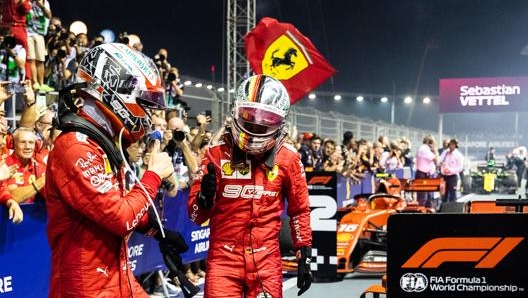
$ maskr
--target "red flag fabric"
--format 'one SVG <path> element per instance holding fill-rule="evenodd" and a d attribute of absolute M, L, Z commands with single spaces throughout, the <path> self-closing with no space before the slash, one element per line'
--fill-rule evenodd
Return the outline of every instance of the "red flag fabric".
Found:
<path fill-rule="evenodd" d="M 313 90 L 333 75 L 336 71 L 317 50 L 310 40 L 299 32 L 292 24 L 286 23 L 280 23 L 276 19 L 265 17 L 249 32 L 245 35 L 245 44 L 246 54 L 252 69 L 256 74 L 263 74 L 272 76 L 281 81 L 289 91 L 291 105 L 295 103 L 308 93 Z"/>

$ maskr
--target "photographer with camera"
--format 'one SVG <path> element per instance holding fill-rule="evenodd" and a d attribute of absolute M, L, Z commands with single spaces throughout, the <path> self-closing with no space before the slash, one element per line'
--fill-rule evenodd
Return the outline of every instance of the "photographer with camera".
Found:
<path fill-rule="evenodd" d="M 24 80 L 24 76 L 25 72 L 24 67 L 26 63 L 26 51 L 18 39 L 11 35 L 3 36 L 0 46 L 0 59 L 1 63 L 0 68 L 0 80 L 7 80 L 15 82 L 20 82 Z"/>
<path fill-rule="evenodd" d="M 12 96 L 7 100 L 5 102 L 4 108 L 6 112 L 6 117 L 13 120 L 17 110 L 22 111 L 24 107 L 23 100 L 23 95 L 25 91 L 24 85 L 26 57 L 26 51 L 18 39 L 11 35 L 7 35 L 2 38 L 0 45 L 0 81 L 9 81 L 8 91 Z"/>
<path fill-rule="evenodd" d="M 196 122 L 197 126 L 195 127 L 194 128 L 196 133 L 194 135 L 191 141 L 191 148 L 194 152 L 198 152 L 203 141 L 209 141 L 206 134 L 208 130 L 207 129 L 208 125 L 210 124 L 212 120 L 212 116 L 207 114 L 209 112 L 205 112 L 201 113 L 196 116 Z"/>
<path fill-rule="evenodd" d="M 45 36 L 45 42 L 46 48 L 48 53 L 52 51 L 55 47 L 55 43 L 59 40 L 61 36 L 68 33 L 68 30 L 62 26 L 62 22 L 60 18 L 56 16 L 52 16 L 49 23 L 48 28 L 47 34 Z"/>
<path fill-rule="evenodd" d="M 184 91 L 184 85 L 180 82 L 179 72 L 178 68 L 172 67 L 167 75 L 165 86 L 167 97 L 167 101 L 168 105 L 173 105 L 175 106 L 179 104 L 182 106 L 181 108 L 187 107 L 187 103 L 183 104 L 181 99 L 183 95 Z"/>
<path fill-rule="evenodd" d="M 168 53 L 167 49 L 163 48 L 160 48 L 158 52 L 154 57 L 153 59 L 159 71 L 162 78 L 166 79 L 167 74 L 170 72 L 171 66 L 171 65 L 168 60 Z"/>
<path fill-rule="evenodd" d="M 1 20 L 2 24 L 2 28 L 7 28 L 12 36 L 17 40 L 26 52 L 28 49 L 28 45 L 27 41 L 28 37 L 27 32 L 27 23 L 26 17 L 30 10 L 32 6 L 32 0 L 3 0 L 1 4 L 2 6 Z M 26 69 L 25 75 L 30 75 L 30 70 Z M 20 79 L 25 80 L 26 76 Z M 24 56 L 24 60 L 28 57 Z"/>
<path fill-rule="evenodd" d="M 69 38 L 66 34 L 61 36 L 61 38 L 52 45 L 52 49 L 47 60 L 45 70 L 45 78 L 48 85 L 56 90 L 59 90 L 73 83 L 75 78 L 74 74 L 76 73 L 77 65 L 77 60 L 69 57 L 70 49 Z"/>
<path fill-rule="evenodd" d="M 171 156 L 176 178 L 178 182 L 178 189 L 187 189 L 192 181 L 192 175 L 197 172 L 198 166 L 195 155 L 193 154 L 186 136 L 186 131 L 187 127 L 182 119 L 178 117 L 171 117 L 167 123 L 167 132 L 172 134 L 172 138 L 163 150 Z"/>

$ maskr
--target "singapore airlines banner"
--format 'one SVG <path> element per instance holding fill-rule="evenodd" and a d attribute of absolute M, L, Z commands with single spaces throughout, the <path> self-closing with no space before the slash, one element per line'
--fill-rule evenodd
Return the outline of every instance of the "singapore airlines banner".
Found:
<path fill-rule="evenodd" d="M 517 112 L 528 111 L 528 77 L 489 77 L 487 78 L 468 78 L 440 79 L 439 86 L 439 92 L 440 96 L 439 105 L 439 113 L 461 113 L 484 112 Z"/>

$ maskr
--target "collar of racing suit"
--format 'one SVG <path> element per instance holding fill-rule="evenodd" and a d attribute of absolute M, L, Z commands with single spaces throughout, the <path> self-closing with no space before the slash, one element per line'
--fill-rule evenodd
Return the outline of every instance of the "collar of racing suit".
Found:
<path fill-rule="evenodd" d="M 284 133 L 278 137 L 274 147 L 270 150 L 262 154 L 256 156 L 250 155 L 253 159 L 258 160 L 264 160 L 264 164 L 268 169 L 272 169 L 275 164 L 275 160 L 277 153 L 281 146 L 284 139 Z M 233 146 L 233 164 L 238 165 L 236 164 L 241 164 L 245 163 L 248 154 L 242 150 L 237 146 Z"/>
<path fill-rule="evenodd" d="M 278 151 L 283 143 L 287 134 L 281 131 L 277 133 L 276 143 L 272 149 L 262 154 L 256 156 L 251 154 L 252 159 L 259 160 L 265 160 L 264 164 L 270 169 L 274 168 L 276 155 Z M 237 165 L 244 164 L 248 158 L 248 154 L 244 151 L 234 144 L 231 128 L 228 124 L 225 128 L 228 133 L 225 134 L 223 139 L 232 149 L 232 164 Z"/>
<path fill-rule="evenodd" d="M 83 112 L 95 121 L 95 123 L 99 124 L 111 138 L 112 140 L 115 136 L 115 134 L 113 130 L 110 122 L 99 109 L 95 104 L 93 100 L 88 98 L 84 100 L 84 104 L 82 110 Z"/>
<path fill-rule="evenodd" d="M 119 175 L 123 161 L 116 144 L 101 130 L 101 126 L 97 126 L 90 121 L 94 121 L 83 110 L 78 114 L 77 114 L 70 112 L 65 113 L 60 116 L 61 119 L 58 124 L 58 128 L 63 132 L 71 131 L 80 132 L 86 135 L 98 144 L 106 154 L 111 166 L 113 172 Z"/>

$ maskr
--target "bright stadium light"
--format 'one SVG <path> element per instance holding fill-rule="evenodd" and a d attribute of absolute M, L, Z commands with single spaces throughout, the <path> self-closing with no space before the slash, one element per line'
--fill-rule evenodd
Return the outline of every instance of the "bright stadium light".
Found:
<path fill-rule="evenodd" d="M 387 97 L 383 97 L 379 100 L 383 103 L 385 103 L 389 100 L 388 99 Z"/>
<path fill-rule="evenodd" d="M 112 30 L 108 29 L 103 29 L 100 33 L 100 35 L 104 37 L 104 39 L 105 43 L 112 42 L 114 42 L 116 37 L 114 32 Z"/>
<path fill-rule="evenodd" d="M 77 35 L 81 33 L 87 34 L 87 27 L 85 23 L 81 21 L 75 21 L 70 24 L 69 31 Z"/>
<path fill-rule="evenodd" d="M 308 98 L 312 100 L 316 98 L 316 94 L 312 93 L 311 92 L 308 96 Z"/>
<path fill-rule="evenodd" d="M 219 92 L 224 92 L 225 90 L 225 88 L 221 87 L 216 90 Z"/>
<path fill-rule="evenodd" d="M 184 82 L 185 87 L 186 86 L 188 86 L 192 85 L 192 81 L 188 80 Z"/>
<path fill-rule="evenodd" d="M 195 86 L 196 88 L 200 88 L 204 85 L 201 83 L 196 83 Z"/>
<path fill-rule="evenodd" d="M 359 103 L 360 102 L 364 100 L 364 97 L 362 96 L 357 96 L 356 99 Z"/>
<path fill-rule="evenodd" d="M 404 102 L 405 104 L 409 104 L 412 103 L 412 98 L 409 96 L 408 96 L 404 98 Z"/>
<path fill-rule="evenodd" d="M 342 99 L 342 96 L 338 94 L 337 94 L 335 95 L 334 96 L 334 100 L 338 101 Z"/>
<path fill-rule="evenodd" d="M 213 86 L 209 84 L 209 85 L 206 86 L 207 89 L 210 90 L 214 87 Z"/>
<path fill-rule="evenodd" d="M 423 100 L 423 104 L 430 104 L 431 100 L 429 97 L 424 97 Z"/>

